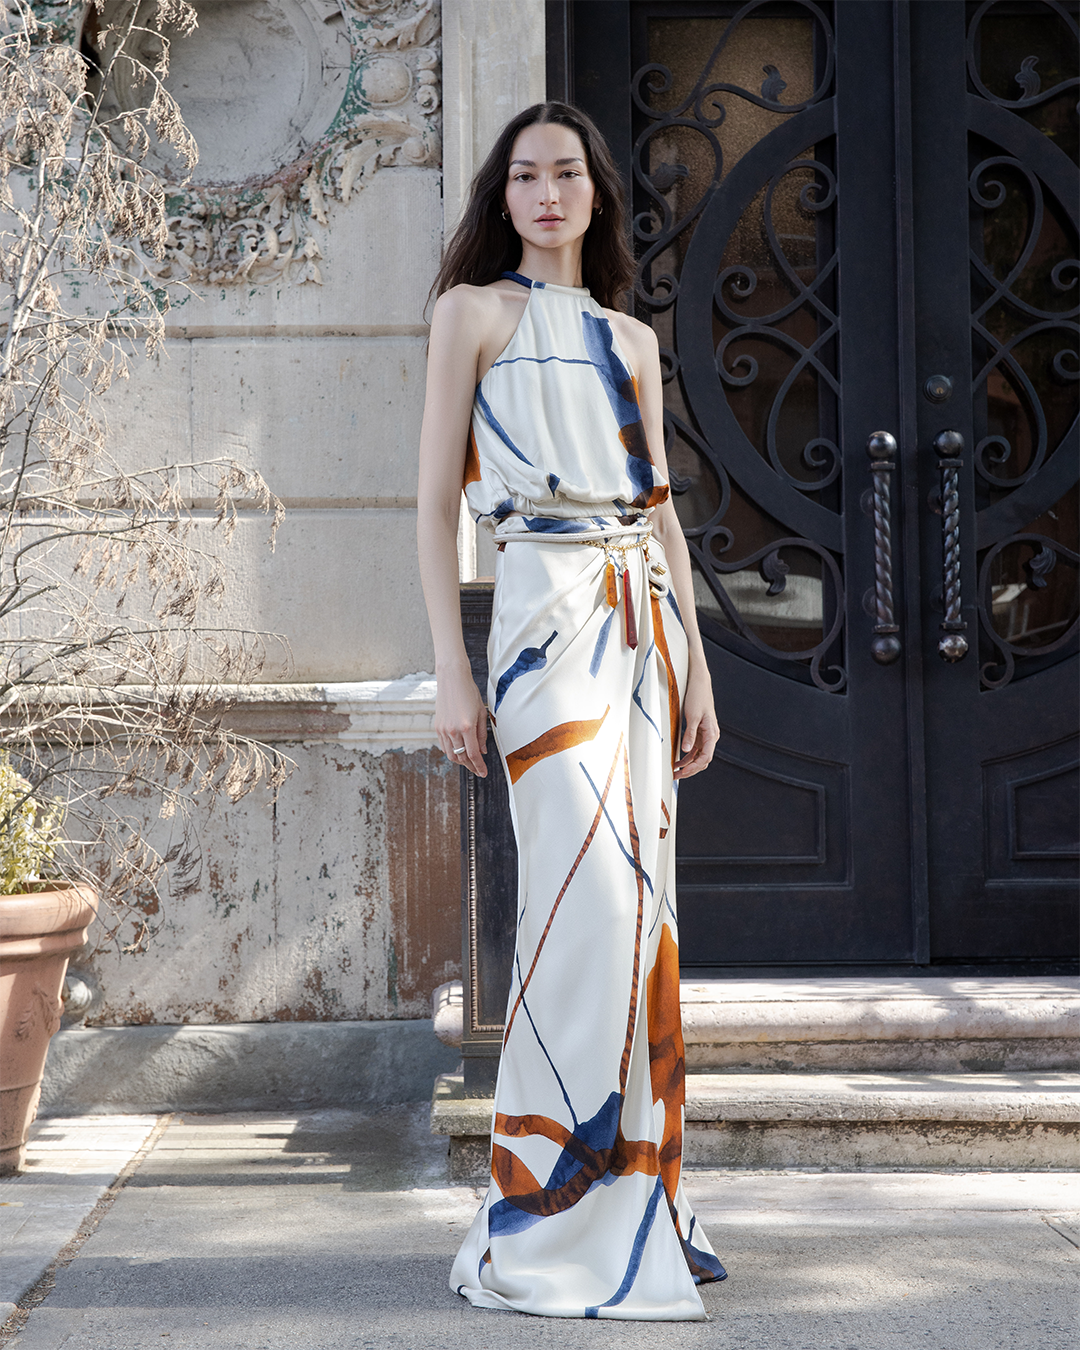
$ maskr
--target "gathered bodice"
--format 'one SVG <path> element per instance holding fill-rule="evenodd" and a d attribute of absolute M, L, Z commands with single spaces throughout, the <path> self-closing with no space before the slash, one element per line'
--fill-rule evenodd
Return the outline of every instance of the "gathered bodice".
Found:
<path fill-rule="evenodd" d="M 476 388 L 463 483 L 469 507 L 477 522 L 492 530 L 510 515 L 518 515 L 544 529 L 543 520 L 633 516 L 666 500 L 669 488 L 650 456 L 640 412 L 636 383 L 607 317 L 587 289 L 558 286 L 507 273 L 507 277 L 530 288 L 525 308 L 511 340 Z"/>

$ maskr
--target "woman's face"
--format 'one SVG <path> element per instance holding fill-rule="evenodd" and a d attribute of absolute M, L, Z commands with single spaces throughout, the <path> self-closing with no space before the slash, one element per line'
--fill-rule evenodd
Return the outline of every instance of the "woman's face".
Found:
<path fill-rule="evenodd" d="M 526 127 L 514 140 L 505 191 L 505 205 L 516 231 L 523 240 L 539 248 L 548 249 L 566 245 L 581 237 L 591 222 L 597 192 L 590 176 L 582 141 L 576 132 L 560 124 L 548 123 Z"/>

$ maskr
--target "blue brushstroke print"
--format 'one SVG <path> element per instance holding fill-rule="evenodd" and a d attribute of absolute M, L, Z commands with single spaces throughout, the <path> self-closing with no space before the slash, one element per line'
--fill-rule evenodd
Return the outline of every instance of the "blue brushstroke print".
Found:
<path fill-rule="evenodd" d="M 573 1138 L 585 1146 L 584 1150 L 563 1147 L 543 1190 L 556 1191 L 571 1180 L 584 1165 L 577 1154 L 584 1151 L 602 1154 L 614 1148 L 622 1104 L 622 1096 L 617 1092 L 612 1092 L 593 1118 L 581 1123 L 573 1132 Z M 490 1238 L 524 1231 L 547 1216 L 518 1208 L 512 1200 L 504 1198 L 491 1206 L 488 1215 L 488 1230 Z"/>
<path fill-rule="evenodd" d="M 495 711 L 497 711 L 502 700 L 513 682 L 520 677 L 543 668 L 547 663 L 546 650 L 557 635 L 556 629 L 541 647 L 528 647 L 522 650 L 514 662 L 499 678 L 496 690 Z"/>
<path fill-rule="evenodd" d="M 609 402 L 620 428 L 640 420 L 640 410 L 637 403 L 630 374 L 613 349 L 613 333 L 609 321 L 597 317 L 584 310 L 581 316 L 586 350 L 598 374 Z"/>
<path fill-rule="evenodd" d="M 651 499 L 655 489 L 653 467 L 632 377 L 615 352 L 613 346 L 614 338 L 610 323 L 586 311 L 581 312 L 583 336 L 587 351 L 599 376 L 611 408 L 620 428 L 620 439 L 627 453 L 626 472 L 637 491 L 632 504 L 639 507 L 658 504 L 656 498 Z"/>
<path fill-rule="evenodd" d="M 585 1317 L 591 1319 L 599 1318 L 599 1308 L 615 1306 L 624 1300 L 632 1287 L 640 1268 L 646 1241 L 653 1225 L 660 1197 L 663 1193 L 663 1177 L 658 1176 L 635 1237 L 626 1271 L 623 1280 L 615 1294 L 603 1304 L 585 1309 Z"/>
<path fill-rule="evenodd" d="M 515 445 L 492 411 L 479 386 L 476 387 L 475 397 L 487 422 L 503 442 L 519 460 L 532 467 L 532 463 Z"/>
<path fill-rule="evenodd" d="M 613 609 L 609 613 L 603 623 L 599 634 L 597 638 L 589 668 L 590 675 L 595 678 L 599 671 L 606 649 L 612 623 L 617 611 Z"/>
<path fill-rule="evenodd" d="M 569 518 L 533 517 L 523 517 L 524 524 L 531 532 L 544 533 L 557 533 L 568 534 L 579 533 L 587 529 L 588 525 L 581 521 Z"/>

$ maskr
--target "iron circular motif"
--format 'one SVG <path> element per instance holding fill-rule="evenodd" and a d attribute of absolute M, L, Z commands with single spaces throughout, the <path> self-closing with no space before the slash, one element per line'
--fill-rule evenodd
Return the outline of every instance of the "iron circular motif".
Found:
<path fill-rule="evenodd" d="M 923 393 L 927 400 L 936 404 L 943 404 L 948 400 L 953 391 L 953 382 L 947 375 L 935 374 L 927 378 L 923 386 Z"/>

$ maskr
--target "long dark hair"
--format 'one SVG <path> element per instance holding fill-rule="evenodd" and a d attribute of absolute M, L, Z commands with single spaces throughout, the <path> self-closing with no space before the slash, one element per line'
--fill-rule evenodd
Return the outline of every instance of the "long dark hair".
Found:
<path fill-rule="evenodd" d="M 582 282 L 602 306 L 615 309 L 634 278 L 634 259 L 626 236 L 623 182 L 602 134 L 585 112 L 565 103 L 552 101 L 530 106 L 506 123 L 472 182 L 467 207 L 448 244 L 432 292 L 436 297 L 457 284 L 486 285 L 520 264 L 522 243 L 510 220 L 503 220 L 504 196 L 513 144 L 522 130 L 533 125 L 555 123 L 566 127 L 579 135 L 602 212 L 595 213 L 582 243 Z"/>

